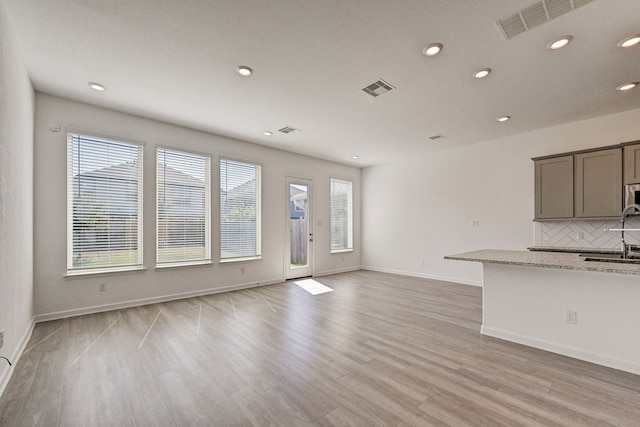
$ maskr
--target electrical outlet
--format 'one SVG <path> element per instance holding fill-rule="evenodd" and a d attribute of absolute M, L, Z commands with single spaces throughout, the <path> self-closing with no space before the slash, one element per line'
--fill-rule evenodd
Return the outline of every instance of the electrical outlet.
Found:
<path fill-rule="evenodd" d="M 577 324 L 577 313 L 576 311 L 568 310 L 565 313 L 565 322 L 568 324 L 573 324 L 573 325 Z"/>
<path fill-rule="evenodd" d="M 4 329 L 2 330 L 0 330 L 0 348 L 2 348 L 4 344 L 4 333 L 5 333 Z"/>
<path fill-rule="evenodd" d="M 104 282 L 100 282 L 99 287 L 99 292 L 105 292 L 107 289 L 107 285 L 106 281 Z"/>
<path fill-rule="evenodd" d="M 245 273 L 246 272 L 244 267 L 241 267 L 240 271 L 242 272 L 240 273 L 244 275 Z"/>

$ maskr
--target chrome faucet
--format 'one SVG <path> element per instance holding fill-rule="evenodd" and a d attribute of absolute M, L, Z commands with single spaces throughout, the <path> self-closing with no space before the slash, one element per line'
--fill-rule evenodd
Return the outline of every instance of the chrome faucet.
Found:
<path fill-rule="evenodd" d="M 629 245 L 626 244 L 624 235 L 625 231 L 625 220 L 627 216 L 631 210 L 636 210 L 640 213 L 640 205 L 636 204 L 630 204 L 623 210 L 620 221 L 621 222 L 621 226 L 620 230 L 621 234 L 621 247 L 622 255 L 623 259 L 627 259 L 629 257 L 630 251 Z"/>

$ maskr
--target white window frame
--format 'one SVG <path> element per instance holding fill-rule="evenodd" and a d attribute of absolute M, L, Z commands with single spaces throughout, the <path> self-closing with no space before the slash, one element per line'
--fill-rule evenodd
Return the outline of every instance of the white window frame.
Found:
<path fill-rule="evenodd" d="M 354 250 L 353 237 L 353 182 L 345 179 L 331 178 L 330 181 L 330 223 L 331 228 L 330 233 L 330 253 L 338 253 L 351 252 Z M 348 186 L 347 201 L 347 212 L 346 216 L 347 226 L 347 234 L 346 238 L 347 242 L 346 246 L 335 247 L 334 242 L 334 221 L 336 216 L 334 212 L 334 183 L 347 184 Z"/>
<path fill-rule="evenodd" d="M 220 244 L 219 251 L 220 263 L 225 263 L 241 261 L 257 260 L 261 259 L 261 228 L 262 217 L 261 213 L 262 201 L 262 165 L 247 161 L 221 157 L 219 161 L 220 211 L 219 209 Z M 227 180 L 222 178 L 223 170 L 229 170 L 223 167 L 224 162 L 233 163 L 240 165 L 246 165 L 256 168 L 255 178 L 256 182 L 255 194 L 255 228 L 255 253 L 249 255 L 237 256 L 225 256 L 223 252 L 223 239 L 222 237 L 224 225 L 224 213 L 225 205 L 222 199 L 225 191 L 228 190 Z"/>
<path fill-rule="evenodd" d="M 212 264 L 211 253 L 211 171 L 212 157 L 208 154 L 200 153 L 169 147 L 158 146 L 156 149 L 156 268 L 162 268 L 184 266 L 208 264 Z M 162 152 L 169 153 L 179 156 L 199 158 L 204 160 L 204 168 L 201 172 L 203 175 L 204 184 L 203 188 L 204 196 L 204 232 L 202 237 L 204 241 L 204 256 L 200 258 L 188 258 L 168 260 L 160 260 L 161 245 L 160 237 L 161 235 L 161 222 L 166 218 L 160 216 L 163 214 L 161 207 L 161 185 L 168 185 L 166 174 L 164 174 L 165 180 L 161 181 L 159 172 L 160 164 L 160 156 Z M 200 173 L 200 171 L 194 171 L 194 173 Z"/>
<path fill-rule="evenodd" d="M 143 173 L 144 151 L 144 142 L 79 130 L 68 128 L 67 133 L 67 271 L 66 276 L 87 275 L 114 272 L 142 270 L 144 257 L 143 249 L 143 196 L 144 192 Z M 128 264 L 116 264 L 93 267 L 74 266 L 74 162 L 74 139 L 83 139 L 87 142 L 102 142 L 106 144 L 113 144 L 128 145 L 136 148 L 136 163 L 137 195 L 136 242 L 137 254 L 135 262 Z"/>

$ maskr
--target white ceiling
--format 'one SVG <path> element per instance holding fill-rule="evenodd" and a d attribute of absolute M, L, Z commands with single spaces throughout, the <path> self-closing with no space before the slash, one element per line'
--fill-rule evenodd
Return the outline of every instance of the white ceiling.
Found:
<path fill-rule="evenodd" d="M 640 46 L 623 50 L 615 46 L 625 36 L 640 33 L 640 0 L 596 0 L 506 41 L 494 22 L 533 4 L 533 0 L 89 0 L 2 0 L 10 17 L 26 67 L 36 90 L 235 138 L 357 166 L 366 166 L 453 146 L 475 143 L 587 118 L 640 108 L 640 88 L 624 93 L 614 90 L 621 83 L 640 80 Z M 381 77 L 398 89 L 374 98 L 360 90 Z M 574 42 L 560 51 L 550 51 L 545 48 L 552 38 L 571 33 Z M 445 44 L 441 54 L 430 59 L 420 52 L 431 41 Z M 484 81 L 471 78 L 473 70 L 489 66 L 494 72 Z M 256 71 L 247 79 L 235 73 L 238 65 L 248 65 Z M 102 94 L 89 89 L 87 81 L 100 82 L 109 88 Z M 286 136 L 276 130 L 288 125 L 302 130 Z M 513 120 L 501 125 L 494 119 L 507 113 Z M 447 139 L 432 142 L 428 137 L 440 133 Z M 274 136 L 263 136 L 268 129 Z"/>

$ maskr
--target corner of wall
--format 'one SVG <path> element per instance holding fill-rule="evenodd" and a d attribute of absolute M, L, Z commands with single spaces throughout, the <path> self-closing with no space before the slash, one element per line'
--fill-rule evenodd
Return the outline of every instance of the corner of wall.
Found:
<path fill-rule="evenodd" d="M 33 197 L 35 94 L 21 57 L 19 48 L 3 3 L 0 2 L 0 93 L 0 328 L 5 330 L 4 345 L 0 353 L 16 363 L 29 340 L 34 325 L 33 296 Z M 0 365 L 0 395 L 6 386 L 14 368 Z"/>
<path fill-rule="evenodd" d="M 1 397 L 8 384 L 15 369 L 15 367 L 23 353 L 31 337 L 35 324 L 35 317 L 33 317 L 27 328 L 22 335 L 17 347 L 14 350 L 9 360 L 11 361 L 11 366 L 7 365 L 0 370 L 0 397 Z M 1 363 L 5 362 L 3 358 L 0 362 Z"/>

